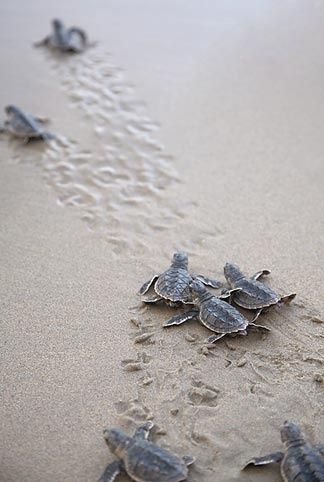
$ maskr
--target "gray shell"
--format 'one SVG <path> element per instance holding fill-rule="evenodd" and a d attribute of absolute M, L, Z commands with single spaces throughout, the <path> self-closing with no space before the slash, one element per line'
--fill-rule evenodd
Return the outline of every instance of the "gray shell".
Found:
<path fill-rule="evenodd" d="M 31 116 L 22 112 L 19 108 L 12 105 L 13 111 L 8 112 L 8 119 L 5 124 L 6 130 L 18 137 L 27 139 L 34 138 L 47 139 L 50 135 L 44 131 L 34 118 Z M 12 106 L 7 106 L 10 108 Z"/>
<path fill-rule="evenodd" d="M 191 295 L 189 287 L 189 284 L 192 280 L 192 278 L 187 270 L 183 268 L 171 267 L 160 275 L 156 282 L 155 281 L 154 289 L 157 294 L 163 298 L 169 300 L 173 302 L 180 302 L 185 303 L 191 300 Z"/>
<path fill-rule="evenodd" d="M 244 308 L 249 309 L 256 309 L 265 308 L 278 303 L 280 299 L 279 295 L 277 294 L 263 283 L 249 278 L 244 278 L 235 283 L 235 287 L 243 289 L 234 293 L 233 294 L 233 299 L 236 304 Z"/>
<path fill-rule="evenodd" d="M 237 309 L 221 299 L 214 296 L 200 303 L 200 309 L 199 318 L 202 324 L 212 331 L 219 333 L 232 333 L 245 330 L 249 322 Z"/>
<path fill-rule="evenodd" d="M 281 472 L 283 479 L 287 482 L 324 482 L 324 456 L 317 450 L 308 443 L 305 442 L 300 445 L 294 446 L 290 446 L 287 451 L 281 464 Z"/>
<path fill-rule="evenodd" d="M 186 479 L 188 474 L 188 468 L 181 459 L 153 443 L 146 440 L 132 439 L 126 450 L 124 461 L 126 471 L 131 478 L 138 482 L 179 482 Z"/>

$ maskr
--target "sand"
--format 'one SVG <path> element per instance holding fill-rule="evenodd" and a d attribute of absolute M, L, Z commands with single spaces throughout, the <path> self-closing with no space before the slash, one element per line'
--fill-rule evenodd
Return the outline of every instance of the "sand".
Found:
<path fill-rule="evenodd" d="M 189 476 L 190 482 L 280 481 L 278 466 L 239 472 L 249 457 L 281 449 L 279 430 L 285 418 L 298 421 L 311 440 L 324 441 L 323 384 L 314 379 L 324 375 L 323 226 L 323 105 L 323 3 L 315 1 L 285 2 L 216 2 L 127 0 L 104 2 L 25 2 L 14 0 L 0 6 L 1 108 L 12 102 L 31 113 L 50 117 L 50 128 L 59 137 L 48 145 L 23 145 L 2 135 L 0 144 L 1 294 L 1 481 L 95 481 L 113 458 L 103 440 L 102 428 L 119 425 L 131 432 L 141 421 L 153 418 L 157 428 L 152 438 L 181 455 L 191 453 L 198 459 Z M 208 331 L 194 322 L 164 331 L 161 324 L 175 311 L 164 306 L 142 307 L 136 292 L 147 278 L 166 269 L 175 249 L 187 250 L 192 271 L 222 278 L 222 268 L 227 260 L 235 261 L 249 274 L 266 267 L 273 271 L 267 282 L 283 295 L 296 290 L 297 298 L 291 305 L 272 310 L 261 321 L 273 330 L 267 336 L 256 333 L 220 341 L 212 351 L 203 350 Z M 64 58 L 30 46 L 47 34 L 50 19 L 56 16 L 85 28 L 99 45 L 80 56 Z M 152 334 L 143 344 L 139 335 Z"/>

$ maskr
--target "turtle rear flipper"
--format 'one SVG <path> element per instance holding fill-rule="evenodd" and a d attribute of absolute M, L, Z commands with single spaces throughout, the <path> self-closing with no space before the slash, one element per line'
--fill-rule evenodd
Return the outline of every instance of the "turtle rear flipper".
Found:
<path fill-rule="evenodd" d="M 242 470 L 243 470 L 252 465 L 256 466 L 265 465 L 272 463 L 277 463 L 281 462 L 284 456 L 283 452 L 278 451 L 261 457 L 257 457 L 252 459 L 246 463 Z"/>
<path fill-rule="evenodd" d="M 287 304 L 291 302 L 296 296 L 296 293 L 291 293 L 291 294 L 281 297 L 280 302 L 281 303 Z"/>
<path fill-rule="evenodd" d="M 217 289 L 223 286 L 223 284 L 219 281 L 215 279 L 209 278 L 203 275 L 198 275 L 194 277 L 203 283 L 204 285 L 209 286 L 213 288 Z"/>
<path fill-rule="evenodd" d="M 48 36 L 46 37 L 42 40 L 35 42 L 33 44 L 34 47 L 40 47 L 49 45 L 51 36 Z"/>
<path fill-rule="evenodd" d="M 123 471 L 123 465 L 121 461 L 120 460 L 116 460 L 108 465 L 102 475 L 98 481 L 99 482 L 113 482 L 118 475 Z"/>
<path fill-rule="evenodd" d="M 167 321 L 163 326 L 164 328 L 167 327 L 175 325 L 179 325 L 185 322 L 195 318 L 199 315 L 199 310 L 189 310 L 191 311 L 174 316 Z"/>
<path fill-rule="evenodd" d="M 41 138 L 45 141 L 53 140 L 56 139 L 56 136 L 53 134 L 49 132 L 44 132 L 41 134 Z"/>

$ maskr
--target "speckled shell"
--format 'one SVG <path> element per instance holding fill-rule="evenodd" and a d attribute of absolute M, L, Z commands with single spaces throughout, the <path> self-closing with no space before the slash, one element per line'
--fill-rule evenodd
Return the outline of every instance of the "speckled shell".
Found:
<path fill-rule="evenodd" d="M 305 442 L 304 444 L 297 446 L 293 446 L 289 447 L 283 460 L 281 466 L 281 472 L 283 479 L 287 482 L 324 482 L 324 456 L 309 444 Z"/>
<path fill-rule="evenodd" d="M 189 284 L 192 280 L 192 279 L 187 270 L 183 268 L 171 267 L 160 275 L 154 286 L 155 292 L 160 296 L 168 300 L 175 302 L 186 302 L 191 300 L 191 294 L 189 288 Z"/>
<path fill-rule="evenodd" d="M 243 330 L 247 327 L 248 321 L 237 309 L 226 302 L 216 297 L 212 297 L 201 303 L 199 317 L 201 322 L 209 329 L 217 333 L 231 333 Z"/>
<path fill-rule="evenodd" d="M 182 459 L 159 447 L 155 444 L 146 440 L 140 440 L 134 439 L 128 447 L 124 458 L 124 462 L 126 471 L 131 478 L 138 482 L 179 482 L 186 479 L 188 474 L 188 469 Z"/>
<path fill-rule="evenodd" d="M 280 301 L 280 297 L 277 294 L 264 284 L 256 280 L 251 279 L 247 278 L 244 278 L 235 283 L 235 288 L 242 288 L 242 290 L 235 293 L 233 293 L 233 299 L 237 305 L 247 309 L 256 309 L 268 307 L 277 303 Z"/>

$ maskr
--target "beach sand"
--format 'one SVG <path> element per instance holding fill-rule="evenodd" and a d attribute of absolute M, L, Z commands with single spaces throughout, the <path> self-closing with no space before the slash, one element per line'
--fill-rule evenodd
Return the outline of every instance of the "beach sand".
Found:
<path fill-rule="evenodd" d="M 13 0 L 0 6 L 1 109 L 11 102 L 30 113 L 48 116 L 57 139 L 48 145 L 34 144 L 25 146 L 3 134 L 0 141 L 1 359 L 1 482 L 96 481 L 112 457 L 102 438 L 103 428 L 118 425 L 130 433 L 142 421 L 152 418 L 157 425 L 152 439 L 182 455 L 190 453 L 198 459 L 189 474 L 189 482 L 281 481 L 278 466 L 239 472 L 243 464 L 253 456 L 281 449 L 279 429 L 285 419 L 297 421 L 311 440 L 324 442 L 324 384 L 314 379 L 324 375 L 323 222 L 324 32 L 324 5 L 319 1 L 275 2 L 112 0 L 108 2 L 58 2 Z M 147 278 L 166 269 L 176 248 L 188 251 L 191 270 L 222 279 L 225 261 L 235 261 L 248 275 L 266 267 L 273 271 L 266 281 L 281 294 L 298 293 L 292 305 L 275 308 L 259 319 L 273 331 L 222 340 L 210 351 L 203 348 L 210 331 L 194 322 L 163 331 L 162 324 L 175 310 L 161 306 L 142 307 L 136 291 Z M 78 56 L 59 56 L 30 46 L 48 33 L 53 16 L 84 28 L 99 45 Z M 145 332 L 153 335 L 141 344 L 138 337 Z"/>

